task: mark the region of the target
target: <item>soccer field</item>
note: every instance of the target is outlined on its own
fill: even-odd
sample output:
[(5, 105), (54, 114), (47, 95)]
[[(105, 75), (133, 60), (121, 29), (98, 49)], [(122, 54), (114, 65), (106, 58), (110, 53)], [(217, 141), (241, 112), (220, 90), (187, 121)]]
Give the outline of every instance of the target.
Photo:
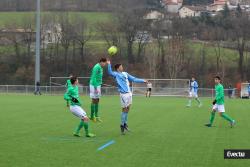
[[(144, 97), (134, 97), (133, 104), (129, 117), (129, 126), (132, 132), (121, 135), (119, 126), (120, 122), (120, 102), (118, 96), (102, 97), (100, 105), (100, 113), (104, 122), (100, 124), (91, 122), (90, 129), (98, 136), (94, 138), (81, 137), (77, 138), (72, 136), (72, 132), (79, 122), (68, 110), (62, 96), (0, 95), (0, 167), (40, 167), (38, 166), (46, 167), (50, 166), (57, 167), (127, 167), (212, 167), (225, 166), (230, 167), (243, 167), (250, 166), (250, 160), (224, 160), (224, 149), (250, 149), (250, 100), (244, 100), (226, 99), (226, 112), (238, 122), (234, 128), (230, 128), (228, 123), (217, 115), (215, 119), (214, 127), (210, 128), (205, 127), (204, 124), (208, 122), (212, 99), (202, 98), (203, 104), (202, 108), (198, 108), (193, 100), (194, 105), (190, 108), (185, 107), (187, 99), (181, 98), (154, 97), (147, 99)], [(89, 113), (90, 103), (90, 98), (82, 96), (83, 108)], [(113, 140), (114, 143), (99, 151), (98, 148)]]

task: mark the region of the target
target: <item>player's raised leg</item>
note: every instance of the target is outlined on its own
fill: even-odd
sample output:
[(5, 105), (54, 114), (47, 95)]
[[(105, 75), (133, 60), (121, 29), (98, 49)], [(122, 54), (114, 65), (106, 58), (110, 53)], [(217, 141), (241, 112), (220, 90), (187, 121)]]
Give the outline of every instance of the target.
[(73, 114), (81, 119), (79, 124), (76, 129), (74, 133), (74, 137), (75, 136), (79, 137), (80, 135), (80, 130), (84, 127), (86, 137), (94, 137), (95, 135), (89, 132), (89, 118), (87, 116), (85, 111), (79, 106), (70, 106), (70, 110), (72, 113)]
[(218, 107), (219, 115), (230, 123), (230, 125), (232, 128), (235, 124), (235, 120), (230, 117), (230, 116), (225, 113), (224, 105), (219, 105)]

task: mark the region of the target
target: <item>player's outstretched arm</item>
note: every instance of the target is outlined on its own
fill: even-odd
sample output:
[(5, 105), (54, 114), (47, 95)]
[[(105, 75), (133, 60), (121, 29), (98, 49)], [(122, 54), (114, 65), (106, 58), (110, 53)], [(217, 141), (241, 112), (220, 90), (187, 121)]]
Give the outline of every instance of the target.
[(130, 82), (143, 83), (148, 83), (148, 81), (144, 79), (137, 78), (127, 73), (128, 79)]
[(112, 76), (113, 77), (115, 77), (116, 76), (116, 72), (112, 71), (111, 62), (109, 61), (107, 61), (108, 65), (108, 74)]

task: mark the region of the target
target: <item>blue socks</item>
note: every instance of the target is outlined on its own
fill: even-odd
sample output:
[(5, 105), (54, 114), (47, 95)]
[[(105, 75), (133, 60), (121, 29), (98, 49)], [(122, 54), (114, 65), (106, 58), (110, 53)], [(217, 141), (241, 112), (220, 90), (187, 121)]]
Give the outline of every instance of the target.
[(125, 122), (127, 125), (128, 119), (128, 112), (125, 112)]
[(128, 118), (128, 112), (122, 112), (121, 115), (121, 125), (127, 124)]

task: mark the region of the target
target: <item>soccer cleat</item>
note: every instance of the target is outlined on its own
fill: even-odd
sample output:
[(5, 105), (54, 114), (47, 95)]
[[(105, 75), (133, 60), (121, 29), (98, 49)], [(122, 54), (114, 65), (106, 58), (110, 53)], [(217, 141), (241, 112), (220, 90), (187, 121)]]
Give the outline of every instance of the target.
[(206, 125), (204, 126), (211, 127), (213, 126), (209, 123), (208, 124), (204, 124)]
[(200, 109), (202, 107), (202, 103), (201, 102), (198, 106)]
[(191, 107), (191, 105), (189, 104), (187, 105), (185, 106), (187, 107)]
[(234, 127), (236, 122), (235, 121), (234, 119), (231, 123), (230, 121), (230, 125), (232, 129)]
[(85, 135), (87, 136), (85, 137), (90, 137), (91, 138), (97, 136), (95, 134), (89, 133)]
[(96, 121), (102, 123), (100, 122), (104, 122), (99, 118), (101, 117), (96, 117)]
[(73, 133), (73, 136), (78, 137), (82, 137), (78, 134), (80, 133)]
[(97, 121), (95, 117), (93, 118), (90, 117), (89, 119), (94, 122), (96, 122)]
[(120, 125), (121, 130), (121, 134), (124, 135), (125, 135), (125, 130), (124, 132), (125, 129), (123, 125)]
[(130, 129), (129, 129), (127, 124), (125, 122), (124, 127), (124, 129), (129, 132), (130, 132)]

